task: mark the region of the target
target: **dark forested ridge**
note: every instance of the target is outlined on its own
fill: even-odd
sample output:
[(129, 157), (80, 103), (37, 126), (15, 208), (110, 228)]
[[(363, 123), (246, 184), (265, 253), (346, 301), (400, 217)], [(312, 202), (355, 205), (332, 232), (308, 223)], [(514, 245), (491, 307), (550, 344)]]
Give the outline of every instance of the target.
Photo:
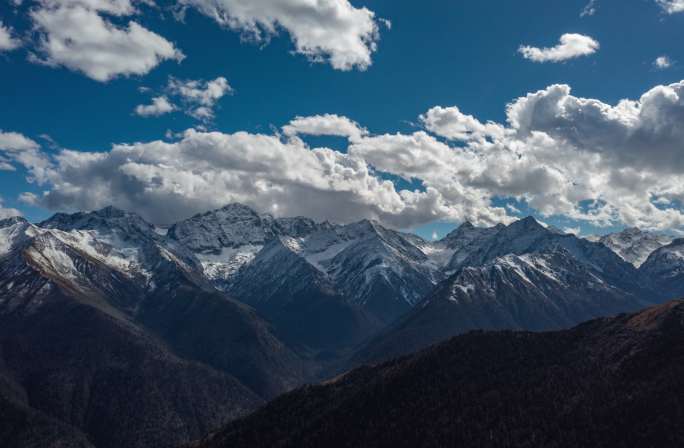
[(199, 448), (242, 447), (416, 447), (474, 446), (481, 447), (681, 447), (684, 443), (684, 324), (684, 301), (675, 301), (634, 314), (595, 320), (566, 331), (543, 333), (513, 332), (472, 332), (416, 354), (375, 367), (363, 367), (324, 385), (307, 387), (282, 396), (251, 416), (237, 421), (193, 446)]

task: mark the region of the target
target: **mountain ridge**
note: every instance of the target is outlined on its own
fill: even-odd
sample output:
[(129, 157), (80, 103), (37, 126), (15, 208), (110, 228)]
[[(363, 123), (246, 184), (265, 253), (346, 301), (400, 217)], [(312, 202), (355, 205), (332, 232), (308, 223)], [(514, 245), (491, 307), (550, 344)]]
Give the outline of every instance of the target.
[(195, 448), (254, 447), (374, 446), (378, 447), (509, 446), (585, 447), (677, 446), (684, 442), (684, 431), (678, 423), (684, 416), (684, 348), (675, 342), (684, 338), (684, 301), (678, 300), (637, 313), (593, 320), (569, 330), (547, 333), (477, 331), (462, 335), (418, 353), (376, 366), (360, 368), (318, 386), (309, 386), (282, 396), (248, 417), (233, 422), (222, 429), (191, 445)]

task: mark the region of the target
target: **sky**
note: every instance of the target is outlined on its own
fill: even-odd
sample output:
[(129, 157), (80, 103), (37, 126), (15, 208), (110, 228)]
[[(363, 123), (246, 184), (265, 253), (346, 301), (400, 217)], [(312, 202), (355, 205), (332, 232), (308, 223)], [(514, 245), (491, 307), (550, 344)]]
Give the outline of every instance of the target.
[(19, 214), (38, 221), (57, 211), (89, 210), (111, 205), (134, 211), (160, 226), (235, 201), (275, 215), (301, 215), (343, 222), (372, 217), (391, 227), (415, 231), (425, 237), (440, 237), (463, 220), (486, 226), (530, 215), (565, 230), (583, 234), (602, 234), (628, 226), (678, 233), (684, 232), (684, 0), (530, 0), (523, 2), (352, 0), (184, 0), (163, 2), (128, 0), (0, 0), (0, 216)]

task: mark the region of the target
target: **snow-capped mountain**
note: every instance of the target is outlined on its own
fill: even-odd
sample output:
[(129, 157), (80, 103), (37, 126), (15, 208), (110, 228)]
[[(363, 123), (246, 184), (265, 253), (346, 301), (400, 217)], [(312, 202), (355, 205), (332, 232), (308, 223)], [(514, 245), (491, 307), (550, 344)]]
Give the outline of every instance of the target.
[(435, 244), (435, 246), (444, 246), (449, 256), (449, 260), (446, 265), (446, 273), (450, 274), (458, 270), (469, 256), (474, 252), (479, 251), (487, 241), (506, 227), (502, 224), (488, 228), (477, 228), (467, 221), (450, 233), (443, 239)]
[(356, 354), (355, 364), (380, 361), (415, 351), (453, 336), (477, 329), (523, 329), (536, 331), (566, 328), (591, 318), (640, 309), (645, 304), (631, 292), (614, 287), (589, 267), (579, 262), (566, 249), (559, 248), (547, 252), (518, 255), (511, 254), (496, 258), (478, 267), (466, 267), (442, 284), (422, 303), (407, 316)]
[(465, 259), (456, 273), (442, 283), (421, 303), (384, 333), (368, 344), (355, 358), (355, 364), (380, 360), (422, 348), (451, 336), (475, 329), (517, 329), (540, 330), (565, 328), (590, 318), (638, 309), (648, 304), (647, 300), (657, 301), (652, 290), (641, 284), (639, 272), (600, 243), (592, 243), (571, 235), (559, 234), (545, 228), (530, 217), (500, 229), (481, 241)]
[(271, 333), (269, 325), (253, 311), (215, 289), (203, 275), (202, 266), (189, 249), (172, 240), (160, 236), (153, 227), (136, 215), (112, 208), (70, 215), (60, 214), (36, 226), (21, 219), (5, 220), (0, 224), (0, 235), (3, 239), (0, 261), (0, 314), (22, 320), (22, 315), (48, 308), (57, 300), (68, 300), (94, 308), (121, 323), (155, 335), (188, 359), (198, 360), (234, 376), (258, 395), (269, 397), (297, 384), (304, 378), (301, 368), (303, 361)]
[(380, 322), (362, 307), (351, 302), (339, 292), (330, 277), (303, 254), (303, 242), (294, 238), (281, 236), (269, 241), (252, 261), (243, 267), (230, 286), (229, 293), (255, 308), (274, 325), (279, 335), (294, 345), (320, 351), (336, 350), (351, 347), (377, 332), (381, 327)]
[(462, 263), (462, 266), (480, 266), (496, 258), (511, 254), (519, 255), (537, 252), (544, 252), (558, 248), (563, 248), (579, 262), (590, 267), (595, 271), (600, 272), (602, 277), (609, 283), (625, 290), (634, 291), (643, 291), (644, 287), (634, 266), (624, 261), (611, 250), (601, 244), (591, 242), (571, 234), (560, 234), (544, 227), (531, 216), (513, 223), (505, 227), (488, 239), (479, 247), (468, 255)]
[(633, 264), (637, 268), (643, 264), (651, 253), (658, 249), (671, 243), (673, 239), (668, 236), (656, 233), (644, 231), (637, 228), (628, 228), (618, 233), (614, 233), (603, 236), (598, 241), (604, 244), (626, 261)]
[[(255, 272), (272, 273), (281, 271), (282, 258), (298, 259), (295, 266), (305, 263), (302, 268), (318, 279), (313, 285), (326, 285), (322, 289), (344, 299), (351, 305), (363, 307), (381, 321), (388, 322), (409, 310), (439, 281), (444, 278), (440, 268), (449, 260), (441, 260), (435, 255), (439, 249), (417, 237), (386, 229), (376, 222), (366, 220), (346, 225), (334, 225), (326, 222), (318, 223), (306, 218), (274, 218), (269, 215), (261, 215), (243, 205), (231, 204), (221, 209), (196, 216), (171, 227), (167, 237), (188, 247), (202, 263), (204, 273), (216, 286), (253, 305), (253, 292), (245, 279), (254, 279)], [(272, 292), (261, 291), (264, 295), (257, 300), (262, 304), (271, 300), (289, 304), (299, 302), (295, 295), (310, 290), (311, 285), (294, 285), (298, 281), (306, 283), (311, 282), (309, 274), (299, 278), (291, 275), (281, 281), (288, 284), (288, 288), (277, 287), (273, 282), (264, 282)], [(268, 246), (272, 241), (279, 241), (274, 246)]]
[[(439, 241), (432, 242), (388, 228), (369, 220), (343, 225), (316, 222), (307, 218), (275, 218), (234, 203), (221, 209), (189, 218), (162, 232), (138, 216), (110, 207), (99, 211), (57, 215), (35, 226), (18, 217), (0, 222), (0, 306), (6, 313), (20, 308), (28, 312), (47, 304), (57, 292), (155, 334), (185, 357), (198, 360), (235, 376), (242, 384), (261, 395), (277, 394), (307, 377), (302, 368), (320, 354), (342, 352), (389, 329), (397, 346), (411, 347), (411, 334), (418, 345), (453, 333), (479, 327), (540, 329), (565, 327), (586, 318), (632, 309), (655, 296), (649, 280), (638, 270), (603, 245), (545, 228), (532, 218), (489, 228), (478, 228), (467, 222)], [(672, 256), (662, 256), (672, 268)], [(381, 351), (391, 346), (383, 342)]]
[(646, 277), (651, 279), (658, 288), (657, 290), (662, 300), (666, 300), (684, 297), (684, 239), (676, 239), (668, 245), (662, 247), (654, 251), (641, 266), (640, 271)]
[(235, 273), (244, 265), (250, 262), (267, 242), (279, 236), (303, 237), (321, 228), (331, 227), (327, 224), (318, 224), (305, 217), (276, 219), (266, 214), (261, 215), (250, 208), (241, 204), (230, 204), (222, 208), (194, 216), (170, 227), (167, 234), (167, 239), (178, 242), (192, 251), (201, 262), (205, 275), (219, 286), (229, 283)]

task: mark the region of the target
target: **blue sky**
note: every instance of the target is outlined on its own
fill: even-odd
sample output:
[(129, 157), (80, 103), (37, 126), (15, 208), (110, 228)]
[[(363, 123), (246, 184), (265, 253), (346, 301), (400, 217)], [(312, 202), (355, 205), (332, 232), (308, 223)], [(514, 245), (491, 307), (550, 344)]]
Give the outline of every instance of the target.
[[(429, 0), (418, 3), (385, 0), (351, 1), (354, 8), (367, 7), (377, 18), (391, 20), (391, 28), (377, 21), (380, 37), (368, 69), (337, 70), (328, 63), (313, 62), (301, 54), (293, 54), (292, 36), (284, 27), (267, 42), (247, 42), (241, 33), (223, 27), (197, 9), (187, 9), (183, 22), (176, 20), (170, 10), (174, 3), (165, 3), (154, 9), (141, 4), (134, 20), (163, 37), (186, 55), (182, 61), (166, 60), (144, 74), (116, 77), (106, 82), (95, 80), (76, 70), (31, 62), (29, 55), (39, 53), (29, 11), (47, 3), (25, 1), (18, 6), (3, 0), (0, 19), (22, 43), (19, 48), (0, 52), (0, 130), (19, 133), (38, 143), (45, 157), (50, 158), (65, 148), (83, 152), (108, 152), (114, 143), (148, 142), (164, 138), (167, 131), (181, 132), (189, 128), (222, 132), (272, 133), (295, 117), (333, 114), (350, 118), (374, 135), (416, 132), (421, 129), (418, 117), (435, 106), (455, 106), (482, 122), (506, 123), (506, 105), (515, 99), (555, 84), (569, 84), (575, 97), (595, 99), (613, 106), (622, 98), (637, 99), (652, 88), (676, 83), (684, 78), (684, 13), (668, 13), (654, 0), (598, 0), (594, 15), (581, 17), (586, 0), (507, 2), (449, 2)], [(165, 94), (169, 76), (181, 80), (210, 80), (224, 76), (233, 90), (214, 103), (214, 119), (202, 122), (180, 112), (145, 118), (132, 113), (137, 105), (149, 103), (152, 97)], [(38, 195), (55, 187), (54, 183), (27, 183), (32, 168), (16, 162), (14, 171), (0, 171), (0, 193), (6, 208), (16, 208), (33, 220), (45, 217), (61, 206), (58, 201), (29, 203), (19, 200), (19, 194), (29, 191)], [(582, 34), (600, 43), (600, 49), (592, 54), (559, 62), (539, 63), (524, 58), (518, 51), (519, 46), (553, 47), (564, 33)], [(627, 225), (620, 220), (602, 225), (557, 214), (542, 216), (518, 199), (517, 208), (563, 228), (580, 227), (584, 233), (603, 232)], [(460, 215), (456, 214), (409, 226), (428, 236), (436, 229), (440, 235), (452, 228)], [(310, 146), (324, 145), (346, 153), (345, 138), (303, 137)], [(403, 188), (420, 186), (421, 182), (401, 180), (401, 176), (385, 175)], [(654, 66), (655, 59), (666, 55), (672, 66), (662, 70)], [(108, 17), (115, 26), (125, 26), (130, 17)], [(446, 142), (444, 136), (436, 135), (435, 140)], [(497, 198), (499, 206), (510, 202)]]

